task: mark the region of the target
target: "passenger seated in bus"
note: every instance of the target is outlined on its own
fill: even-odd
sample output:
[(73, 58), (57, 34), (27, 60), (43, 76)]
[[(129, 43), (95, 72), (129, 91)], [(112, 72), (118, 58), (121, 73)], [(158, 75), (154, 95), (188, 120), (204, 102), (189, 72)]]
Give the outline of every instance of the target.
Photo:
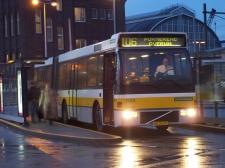
[(143, 72), (143, 74), (140, 78), (140, 82), (142, 83), (145, 82), (149, 82), (149, 67), (146, 67)]
[(138, 82), (138, 78), (136, 77), (136, 73), (133, 71), (132, 71), (126, 76), (125, 81), (125, 83), (128, 84)]
[(96, 86), (97, 80), (96, 82), (96, 77), (91, 77), (88, 81), (88, 86)]
[(174, 70), (172, 66), (168, 64), (168, 60), (169, 61), (167, 57), (166, 56), (163, 60), (162, 65), (160, 65), (156, 68), (155, 77), (167, 75), (174, 75)]

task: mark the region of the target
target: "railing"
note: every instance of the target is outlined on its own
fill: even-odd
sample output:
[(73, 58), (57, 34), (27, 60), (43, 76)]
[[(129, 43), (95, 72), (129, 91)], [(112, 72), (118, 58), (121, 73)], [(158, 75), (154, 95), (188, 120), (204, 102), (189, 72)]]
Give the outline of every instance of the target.
[(216, 101), (204, 101), (200, 103), (198, 103), (198, 110), (200, 115), (199, 116), (199, 122), (202, 123), (207, 124), (218, 125), (225, 126), (225, 100), (218, 100)]

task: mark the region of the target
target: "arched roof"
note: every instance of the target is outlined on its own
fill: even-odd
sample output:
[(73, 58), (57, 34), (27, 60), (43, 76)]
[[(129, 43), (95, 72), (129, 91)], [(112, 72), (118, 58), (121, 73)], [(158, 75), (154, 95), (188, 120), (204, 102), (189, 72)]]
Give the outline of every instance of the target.
[(126, 24), (126, 31), (130, 32), (135, 31), (133, 32), (138, 31), (149, 31), (157, 24), (162, 20), (164, 19), (162, 18), (158, 18), (160, 19), (146, 20), (141, 22), (131, 23), (130, 24)]
[[(195, 18), (195, 11), (182, 4), (175, 4), (177, 5), (172, 5), (164, 9), (158, 11), (150, 12), (142, 14), (126, 17), (126, 31), (129, 32), (148, 31), (154, 31), (154, 28), (163, 24), (163, 22), (165, 22), (173, 19), (176, 17), (182, 16), (183, 19), (184, 17), (191, 20), (195, 19), (195, 23), (202, 25), (202, 27), (204, 27), (204, 23), (201, 21)], [(213, 30), (209, 27), (207, 27), (207, 32), (208, 32), (212, 35), (219, 41), (219, 39), (218, 37)]]

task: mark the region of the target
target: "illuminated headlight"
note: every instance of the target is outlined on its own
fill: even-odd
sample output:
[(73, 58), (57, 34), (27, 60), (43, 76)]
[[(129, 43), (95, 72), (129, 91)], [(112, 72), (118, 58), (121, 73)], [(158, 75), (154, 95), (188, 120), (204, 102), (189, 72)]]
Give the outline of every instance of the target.
[(193, 108), (189, 108), (191, 109), (185, 109), (181, 110), (181, 115), (183, 116), (187, 116), (192, 117), (196, 115), (196, 110)]
[(122, 114), (124, 119), (136, 118), (138, 116), (137, 112), (127, 110), (122, 113), (124, 114)]

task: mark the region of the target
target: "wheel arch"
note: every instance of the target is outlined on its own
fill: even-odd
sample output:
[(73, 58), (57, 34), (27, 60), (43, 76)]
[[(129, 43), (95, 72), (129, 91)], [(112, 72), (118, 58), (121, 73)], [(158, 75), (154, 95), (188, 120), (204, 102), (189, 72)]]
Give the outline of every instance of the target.
[(95, 123), (95, 116), (94, 118), (95, 114), (94, 116), (96, 106), (99, 105), (100, 107), (100, 104), (98, 100), (94, 100), (92, 110), (92, 120), (94, 125)]

